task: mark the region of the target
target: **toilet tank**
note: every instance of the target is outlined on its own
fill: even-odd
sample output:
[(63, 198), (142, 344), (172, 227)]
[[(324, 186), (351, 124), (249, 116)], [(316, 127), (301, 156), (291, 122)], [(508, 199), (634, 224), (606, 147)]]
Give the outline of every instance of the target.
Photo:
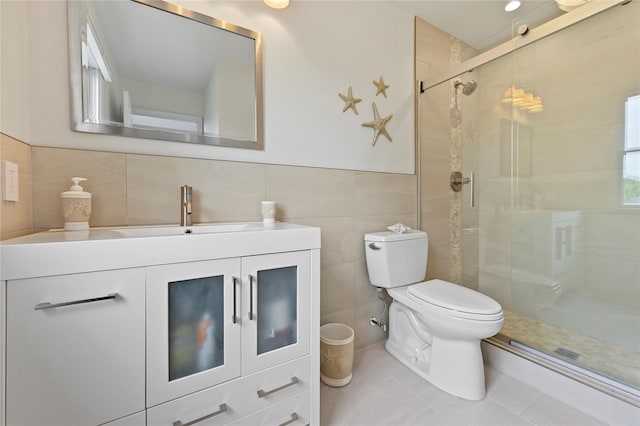
[(394, 233), (389, 231), (365, 234), (364, 238), (367, 268), (371, 284), (377, 287), (393, 288), (423, 281), (425, 277), (428, 251), (428, 233), (421, 231), (411, 230), (404, 233)]

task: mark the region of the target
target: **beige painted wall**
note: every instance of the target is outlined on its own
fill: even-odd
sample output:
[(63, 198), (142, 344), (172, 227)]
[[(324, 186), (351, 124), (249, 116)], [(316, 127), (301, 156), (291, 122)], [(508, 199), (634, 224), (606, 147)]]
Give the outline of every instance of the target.
[[(63, 0), (45, 1), (0, 1), (2, 56), (2, 102), (13, 107), (2, 109), (1, 131), (33, 145), (76, 149), (277, 164), (414, 174), (413, 53), (413, 16), (403, 9), (387, 1), (295, 1), (285, 11), (270, 9), (261, 1), (186, 0), (177, 2), (188, 8), (260, 32), (263, 36), (264, 116), (265, 150), (235, 149), (206, 145), (100, 135), (96, 136), (71, 131), (70, 122), (67, 2)], [(386, 127), (393, 140), (389, 142), (383, 135), (372, 149), (373, 129), (361, 125), (372, 120), (374, 101), (381, 116), (393, 115)], [(351, 110), (343, 112), (344, 103), (337, 94), (346, 93), (351, 86), (354, 96), (362, 99), (356, 116)], [(382, 77), (389, 86), (387, 96), (377, 95), (373, 81)]]

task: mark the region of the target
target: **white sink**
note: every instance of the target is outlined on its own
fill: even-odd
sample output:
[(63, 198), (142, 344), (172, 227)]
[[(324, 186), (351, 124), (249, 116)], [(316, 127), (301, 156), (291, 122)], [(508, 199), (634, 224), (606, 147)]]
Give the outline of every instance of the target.
[(221, 223), (219, 224), (205, 224), (189, 226), (165, 226), (135, 227), (120, 229), (112, 229), (116, 232), (120, 234), (124, 237), (150, 237), (169, 236), (192, 235), (216, 233), (221, 233), (245, 231), (256, 228), (257, 224), (251, 223)]

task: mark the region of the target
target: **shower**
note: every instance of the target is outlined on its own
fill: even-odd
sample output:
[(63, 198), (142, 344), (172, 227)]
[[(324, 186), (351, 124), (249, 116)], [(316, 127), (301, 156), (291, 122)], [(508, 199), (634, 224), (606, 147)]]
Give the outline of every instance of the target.
[(461, 85), (462, 87), (462, 93), (467, 96), (468, 96), (474, 93), (476, 89), (478, 84), (475, 80), (470, 80), (465, 83), (461, 81), (456, 81), (454, 84), (455, 89), (458, 89)]
[[(437, 242), (438, 260), (431, 259), (426, 279), (443, 278), (481, 292), (502, 304), (506, 320), (500, 334), (487, 343), (537, 362), (635, 408), (640, 406), (640, 291), (637, 274), (640, 263), (640, 192), (629, 188), (640, 188), (640, 166), (630, 158), (638, 158), (637, 121), (632, 116), (633, 105), (640, 105), (637, 69), (626, 64), (638, 64), (640, 1), (612, 7), (587, 18), (558, 26), (537, 26), (541, 38), (512, 41), (468, 58), (455, 39), (437, 55), (450, 64), (448, 71), (420, 83), (417, 110), (418, 229), (446, 237)], [(435, 61), (433, 45), (421, 42), (437, 34), (431, 27), (416, 27), (416, 64), (419, 71)], [(459, 182), (474, 172), (474, 186), (461, 184), (462, 192), (450, 191), (451, 171), (461, 172)], [(573, 78), (576, 60), (590, 70), (578, 80)], [(600, 69), (596, 57), (610, 53), (610, 62)], [(604, 35), (597, 39), (577, 41), (588, 31)], [(545, 100), (544, 112), (532, 106), (536, 96)], [(610, 113), (597, 108), (601, 104), (612, 105)], [(512, 96), (515, 88), (525, 93), (519, 98)], [(628, 62), (618, 62), (627, 54)]]

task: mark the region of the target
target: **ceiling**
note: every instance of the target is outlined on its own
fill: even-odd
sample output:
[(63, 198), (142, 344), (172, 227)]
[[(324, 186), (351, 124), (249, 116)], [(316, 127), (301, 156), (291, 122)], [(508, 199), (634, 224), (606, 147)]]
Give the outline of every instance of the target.
[(412, 1), (392, 0), (392, 3), (421, 18), (479, 50), (483, 50), (510, 39), (514, 32), (512, 28), (517, 28), (521, 25), (525, 24), (532, 28), (546, 21), (564, 13), (558, 7), (555, 0), (521, 0), (521, 7), (515, 11), (509, 13), (503, 10), (508, 0), (416, 0)]

